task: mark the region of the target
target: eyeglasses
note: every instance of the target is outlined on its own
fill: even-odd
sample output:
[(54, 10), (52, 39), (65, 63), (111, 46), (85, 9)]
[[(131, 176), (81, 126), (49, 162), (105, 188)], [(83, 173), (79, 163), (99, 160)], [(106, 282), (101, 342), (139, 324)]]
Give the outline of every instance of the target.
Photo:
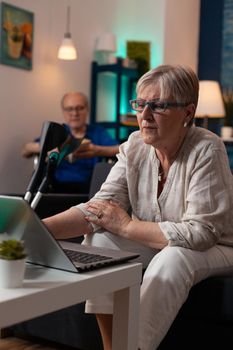
[(134, 100), (130, 100), (130, 105), (132, 109), (138, 112), (143, 112), (143, 111), (147, 104), (153, 113), (156, 113), (165, 112), (166, 110), (167, 109), (175, 107), (184, 107), (189, 105), (191, 103), (165, 102), (159, 102), (158, 100), (154, 100), (148, 101), (141, 99), (136, 99)]
[(74, 112), (79, 112), (83, 111), (86, 107), (84, 106), (78, 105), (80, 106), (71, 106), (63, 107), (63, 110), (69, 113)]

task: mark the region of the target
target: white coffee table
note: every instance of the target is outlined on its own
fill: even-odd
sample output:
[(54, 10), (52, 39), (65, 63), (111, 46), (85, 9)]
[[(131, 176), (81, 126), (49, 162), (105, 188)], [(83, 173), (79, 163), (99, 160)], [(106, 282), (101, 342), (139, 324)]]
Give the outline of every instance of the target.
[(132, 262), (84, 273), (77, 274), (29, 264), (27, 266), (23, 287), (22, 288), (0, 289), (0, 329), (23, 321), (55, 311), (75, 304), (105, 293), (114, 292), (113, 336), (113, 350), (138, 350), (137, 340), (138, 328), (139, 306), (139, 295), (142, 269), (141, 264)]

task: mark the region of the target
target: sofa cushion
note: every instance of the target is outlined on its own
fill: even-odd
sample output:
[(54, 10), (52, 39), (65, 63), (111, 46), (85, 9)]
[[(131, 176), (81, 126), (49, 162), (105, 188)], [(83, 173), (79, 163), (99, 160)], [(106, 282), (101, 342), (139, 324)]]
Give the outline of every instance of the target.
[(186, 302), (183, 306), (180, 311), (179, 316), (186, 319), (200, 319), (210, 321), (208, 320), (219, 322), (233, 322), (233, 305), (232, 301), (233, 291), (233, 275), (231, 276), (222, 276), (212, 277), (200, 282), (191, 289), (189, 296)]

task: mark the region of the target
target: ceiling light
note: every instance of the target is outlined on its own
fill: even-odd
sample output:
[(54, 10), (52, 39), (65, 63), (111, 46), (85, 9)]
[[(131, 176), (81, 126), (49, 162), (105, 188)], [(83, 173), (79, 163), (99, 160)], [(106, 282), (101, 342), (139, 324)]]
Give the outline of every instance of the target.
[(58, 57), (59, 59), (68, 60), (73, 60), (77, 59), (77, 55), (76, 48), (72, 40), (70, 30), (70, 6), (68, 6), (67, 9), (67, 14), (66, 31), (60, 47), (59, 48), (58, 53)]

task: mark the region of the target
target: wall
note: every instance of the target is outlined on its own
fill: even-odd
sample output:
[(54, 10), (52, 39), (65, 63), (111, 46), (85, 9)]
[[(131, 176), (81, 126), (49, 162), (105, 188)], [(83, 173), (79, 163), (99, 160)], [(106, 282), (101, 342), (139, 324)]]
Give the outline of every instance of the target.
[(199, 33), (200, 4), (200, 1), (172, 0), (168, 0), (166, 3), (164, 37), (164, 63), (179, 64), (186, 64), (192, 67), (196, 72), (198, 65)]
[[(0, 151), (0, 193), (24, 193), (31, 175), (32, 167), (32, 162), (21, 158), (20, 151), (22, 144), (40, 134), (42, 123), (46, 120), (63, 121), (59, 105), (60, 99), (64, 92), (70, 90), (81, 90), (89, 96), (90, 84), (90, 64), (93, 58), (94, 47), (96, 38), (99, 34), (105, 31), (111, 31), (117, 35), (118, 43), (118, 53), (124, 55), (125, 41), (133, 39), (151, 41), (152, 47), (152, 67), (165, 62), (190, 64), (194, 69), (197, 65), (197, 56), (198, 46), (197, 39), (199, 24), (199, 0), (135, 0), (100, 0), (96, 1), (88, 0), (83, 1), (75, 0), (71, 1), (61, 0), (11, 0), (11, 4), (34, 12), (35, 16), (34, 50), (33, 55), (33, 71), (27, 71), (0, 64), (0, 96), (1, 108), (0, 112), (1, 124)], [(74, 62), (60, 61), (56, 58), (57, 49), (65, 31), (66, 6), (71, 3), (71, 31), (78, 48), (78, 60)], [(187, 30), (188, 22), (191, 29)]]

